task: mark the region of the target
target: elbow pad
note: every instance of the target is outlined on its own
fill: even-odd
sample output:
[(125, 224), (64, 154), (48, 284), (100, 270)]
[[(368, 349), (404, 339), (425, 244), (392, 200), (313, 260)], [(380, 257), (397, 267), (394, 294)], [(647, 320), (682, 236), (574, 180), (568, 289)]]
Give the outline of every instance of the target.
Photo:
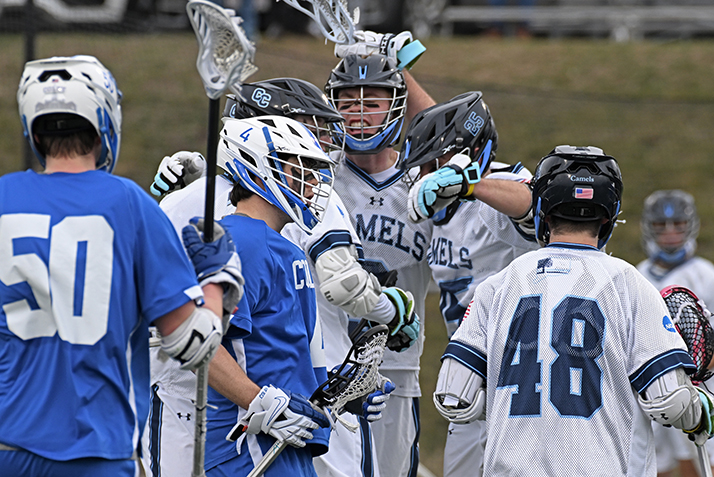
[(317, 258), (315, 265), (320, 291), (330, 303), (341, 308), (352, 317), (361, 317), (372, 311), (378, 302), (381, 291), (381, 287), (376, 277), (364, 269), (357, 261), (356, 255), (352, 253), (352, 247), (341, 246), (326, 251)]
[(201, 307), (196, 307), (190, 316), (173, 332), (161, 338), (161, 347), (164, 352), (181, 363), (181, 369), (194, 370), (212, 358), (215, 354), (221, 341), (223, 332), (221, 319), (208, 309)]
[(433, 401), (439, 413), (446, 419), (453, 423), (464, 424), (477, 420), (485, 420), (486, 396), (485, 383), (482, 377), (464, 365), (452, 358), (445, 358), (440, 370), (435, 391), (433, 395)]
[(692, 384), (682, 367), (661, 376), (645, 389), (644, 396), (638, 396), (639, 404), (643, 411), (653, 420), (663, 425), (673, 427), (687, 431), (693, 430), (699, 426), (702, 411), (698, 391)]

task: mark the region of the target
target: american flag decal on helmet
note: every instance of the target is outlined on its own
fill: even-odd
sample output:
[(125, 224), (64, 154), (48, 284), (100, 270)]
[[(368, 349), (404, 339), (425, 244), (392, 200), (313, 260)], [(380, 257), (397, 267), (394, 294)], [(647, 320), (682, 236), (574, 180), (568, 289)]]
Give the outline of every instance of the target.
[(593, 199), (593, 189), (589, 187), (575, 187), (574, 190), (574, 198), (579, 199)]

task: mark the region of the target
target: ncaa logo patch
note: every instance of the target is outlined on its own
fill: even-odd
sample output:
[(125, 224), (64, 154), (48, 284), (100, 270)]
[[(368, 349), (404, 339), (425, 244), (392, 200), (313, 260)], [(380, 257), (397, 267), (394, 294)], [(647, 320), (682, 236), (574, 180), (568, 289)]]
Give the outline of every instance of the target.
[(662, 323), (666, 331), (677, 333), (675, 326), (671, 320), (669, 316), (665, 315), (663, 318)]

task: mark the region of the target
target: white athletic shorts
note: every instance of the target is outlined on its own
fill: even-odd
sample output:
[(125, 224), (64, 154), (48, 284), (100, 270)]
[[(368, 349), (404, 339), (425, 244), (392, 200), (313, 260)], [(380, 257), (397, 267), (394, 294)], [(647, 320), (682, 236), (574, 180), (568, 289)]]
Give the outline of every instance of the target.
[(380, 477), (376, 459), (376, 455), (369, 423), (364, 419), (359, 419), (348, 412), (340, 416), (350, 423), (359, 426), (357, 431), (353, 433), (338, 423), (330, 435), (329, 448), (327, 453), (312, 460), (318, 477)]
[(444, 453), (444, 477), (477, 477), (483, 475), (484, 456), (487, 432), (487, 421), (475, 421), (468, 424), (449, 424)]
[(194, 403), (190, 399), (166, 393), (161, 383), (155, 383), (152, 388), (149, 417), (142, 438), (142, 466), (147, 477), (191, 477), (193, 458), (195, 415)]
[(419, 426), (419, 398), (392, 396), (388, 399), (386, 408), (382, 413), (382, 419), (371, 423), (379, 468), (382, 476), (389, 477), (416, 477), (419, 463), (419, 450), (418, 446)]

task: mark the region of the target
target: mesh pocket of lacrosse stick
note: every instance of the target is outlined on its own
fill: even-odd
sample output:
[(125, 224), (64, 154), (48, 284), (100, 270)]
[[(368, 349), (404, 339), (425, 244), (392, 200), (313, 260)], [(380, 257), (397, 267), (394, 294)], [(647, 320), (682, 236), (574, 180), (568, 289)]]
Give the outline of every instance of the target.
[(701, 305), (696, 295), (689, 289), (679, 286), (670, 286), (663, 289), (660, 293), (666, 303), (674, 324), (685, 343), (697, 369), (691, 378), (695, 384), (706, 380), (714, 373), (707, 368), (714, 354), (714, 331), (708, 320), (708, 315)]
[(327, 380), (319, 386), (311, 396), (310, 401), (320, 407), (326, 407), (333, 411), (336, 418), (349, 429), (353, 427), (339, 417), (348, 402), (366, 395), (373, 391), (380, 383), (381, 378), (378, 372), (378, 368), (382, 360), (388, 336), (388, 329), (386, 325), (377, 325), (364, 332), (354, 343), (342, 364), (333, 372)]

